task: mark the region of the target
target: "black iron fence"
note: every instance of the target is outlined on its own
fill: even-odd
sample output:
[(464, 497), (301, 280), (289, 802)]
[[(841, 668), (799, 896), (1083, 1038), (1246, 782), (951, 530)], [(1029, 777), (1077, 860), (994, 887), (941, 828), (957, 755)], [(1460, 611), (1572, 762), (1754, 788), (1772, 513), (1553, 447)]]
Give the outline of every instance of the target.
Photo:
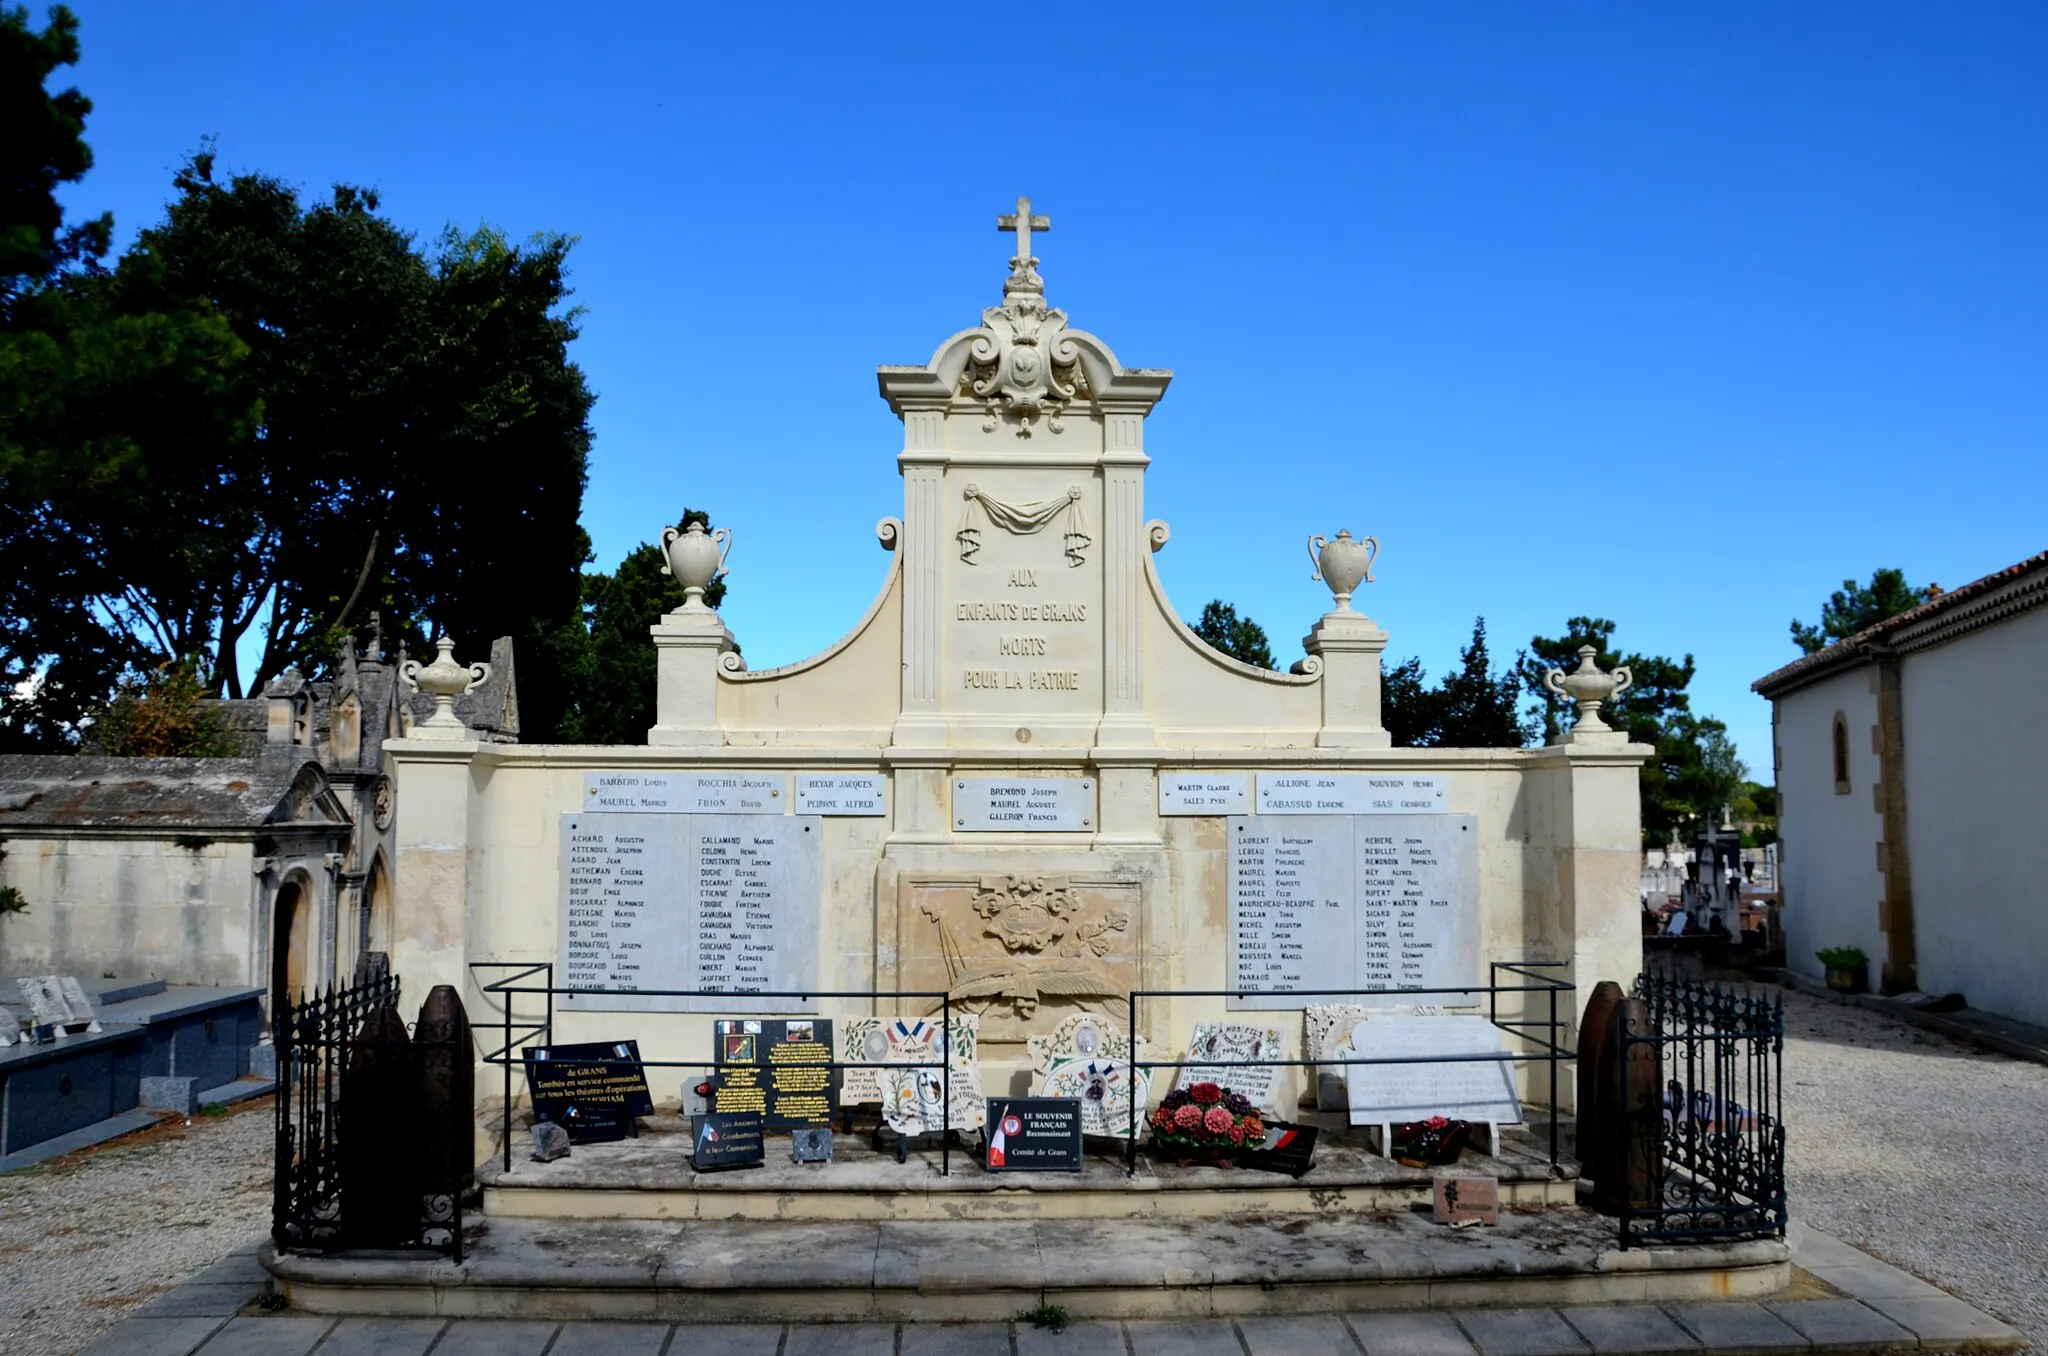
[(1617, 1049), (1626, 1148), (1625, 1187), (1618, 1192), (1620, 1245), (1784, 1235), (1787, 1217), (1782, 1083), (1783, 999), (1652, 971), (1638, 978), (1634, 991), (1645, 1007), (1647, 1022), (1619, 1019)]
[[(331, 1250), (353, 1247), (433, 1249), (461, 1261), (465, 1178), (430, 1160), (420, 1147), (455, 1132), (453, 1120), (439, 1136), (422, 1123), (424, 1107), (443, 1102), (453, 1113), (453, 1096), (422, 1096), (423, 1090), (442, 1081), (466, 1089), (471, 1054), (467, 1032), (410, 1032), (399, 1011), (400, 977), (386, 973), (312, 996), (299, 1003), (274, 1002), (273, 1033), (278, 1065), (272, 1237), (279, 1250)], [(465, 1135), (472, 1114), (463, 1091), (460, 1125)], [(463, 1143), (449, 1147), (448, 1154), (467, 1152)]]

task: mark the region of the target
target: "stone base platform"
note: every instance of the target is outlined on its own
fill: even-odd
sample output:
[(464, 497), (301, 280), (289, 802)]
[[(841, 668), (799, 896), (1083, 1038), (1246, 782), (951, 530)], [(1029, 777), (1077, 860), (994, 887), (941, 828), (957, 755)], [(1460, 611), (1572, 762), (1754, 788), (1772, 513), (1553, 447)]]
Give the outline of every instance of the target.
[[(1140, 1152), (1135, 1176), (1127, 1176), (1120, 1147), (1106, 1141), (1088, 1154), (1083, 1173), (989, 1174), (966, 1149), (953, 1149), (950, 1175), (943, 1175), (937, 1149), (914, 1151), (905, 1163), (873, 1149), (864, 1136), (838, 1136), (831, 1164), (794, 1164), (785, 1137), (770, 1137), (764, 1167), (697, 1174), (691, 1167), (689, 1135), (678, 1117), (652, 1116), (638, 1139), (576, 1147), (570, 1156), (544, 1165), (517, 1153), (509, 1172), (494, 1158), (479, 1171), (486, 1215), (494, 1218), (817, 1221), (1210, 1219), (1247, 1214), (1321, 1216), (1407, 1209), (1433, 1200), (1432, 1170), (1405, 1168), (1366, 1150), (1363, 1130), (1324, 1129), (1311, 1170), (1299, 1180), (1271, 1172), (1153, 1162)], [(1544, 1148), (1526, 1133), (1508, 1132), (1499, 1158), (1468, 1152), (1454, 1170), (1498, 1178), (1503, 1207), (1529, 1209), (1571, 1205), (1577, 1169), (1568, 1159), (1554, 1169)]]
[(1782, 1239), (1618, 1252), (1611, 1221), (1574, 1207), (1504, 1213), (1499, 1227), (1450, 1230), (1411, 1210), (1337, 1216), (1216, 1220), (1055, 1220), (790, 1223), (752, 1220), (674, 1222), (488, 1219), (473, 1231), (464, 1263), (416, 1254), (262, 1255), (278, 1289), (300, 1313), (402, 1316), (804, 1322), (1006, 1320), (1041, 1304), (1060, 1305), (1076, 1318), (1178, 1319), (1413, 1309), (1752, 1299), (1780, 1293), (1792, 1278), (1789, 1247)]

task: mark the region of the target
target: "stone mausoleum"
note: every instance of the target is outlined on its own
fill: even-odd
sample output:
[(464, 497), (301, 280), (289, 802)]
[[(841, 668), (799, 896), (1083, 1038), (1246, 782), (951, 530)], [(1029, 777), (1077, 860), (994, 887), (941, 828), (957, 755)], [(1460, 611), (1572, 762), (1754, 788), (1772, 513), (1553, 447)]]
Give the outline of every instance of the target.
[[(1002, 296), (921, 364), (878, 368), (879, 394), (902, 420), (903, 513), (876, 524), (884, 562), (871, 607), (829, 650), (788, 666), (749, 672), (725, 624), (700, 598), (730, 542), (670, 529), (663, 543), (690, 601), (650, 623), (659, 654), (658, 718), (644, 746), (575, 747), (489, 742), (458, 723), (425, 722), (382, 748), (398, 792), (392, 967), (413, 995), (456, 984), (480, 1029), (503, 1012), (473, 963), (550, 963), (555, 986), (623, 990), (942, 991), (979, 1020), (984, 1091), (1022, 1093), (1030, 1069), (1025, 1041), (1082, 1011), (1123, 1023), (1132, 990), (1211, 991), (1144, 1000), (1136, 1024), (1154, 1054), (1169, 1058), (1199, 1022), (1265, 1023), (1301, 1051), (1304, 1004), (1292, 991), (1431, 988), (1430, 1002), (1474, 1009), (1491, 961), (1552, 961), (1577, 989), (1567, 1020), (1598, 980), (1628, 982), (1640, 971), (1638, 766), (1650, 752), (1590, 719), (1548, 748), (1394, 749), (1381, 722), (1381, 661), (1388, 637), (1363, 608), (1375, 543), (1341, 528), (1399, 532), (1399, 521), (1361, 523), (1338, 501), (1302, 525), (1334, 594), (1289, 673), (1238, 663), (1199, 640), (1166, 596), (1153, 560), (1171, 534), (1145, 511), (1147, 417), (1169, 391), (1169, 370), (1128, 365), (1048, 302), (1031, 241), (1048, 224), (1020, 203)], [(614, 993), (558, 1002), (553, 1041), (636, 1040), (646, 1060), (706, 1060), (718, 1014), (928, 1015), (939, 999), (759, 999)], [(480, 1069), (479, 1142), (496, 1143), (500, 1077)], [(657, 1070), (656, 1101), (673, 1102), (682, 1074)], [(1387, 862), (1389, 902), (1363, 888)], [(1301, 1071), (1287, 1069), (1282, 1104), (1303, 1092)]]

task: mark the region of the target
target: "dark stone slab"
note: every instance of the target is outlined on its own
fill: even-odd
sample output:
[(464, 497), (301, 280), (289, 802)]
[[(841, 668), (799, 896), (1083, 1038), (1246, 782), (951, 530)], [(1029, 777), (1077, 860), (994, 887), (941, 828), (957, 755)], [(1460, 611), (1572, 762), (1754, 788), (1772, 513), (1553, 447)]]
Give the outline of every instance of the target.
[(320, 1346), (320, 1356), (423, 1356), (445, 1326), (445, 1321), (439, 1319), (344, 1318)]
[(267, 1277), (264, 1281), (233, 1281), (222, 1283), (189, 1282), (148, 1301), (135, 1312), (139, 1315), (170, 1317), (230, 1317), (268, 1291)]
[(222, 1319), (209, 1317), (159, 1318), (131, 1317), (101, 1336), (82, 1350), (79, 1356), (191, 1356), (223, 1323)]
[(479, 1320), (453, 1321), (435, 1349), (436, 1356), (541, 1356), (556, 1332), (557, 1324), (550, 1322)]
[[(776, 1356), (784, 1339), (781, 1325), (709, 1325), (693, 1326), (686, 1324), (677, 1327), (669, 1349), (671, 1356)], [(562, 1356), (562, 1349), (558, 1343), (556, 1354)]]
[(892, 1324), (859, 1324), (829, 1325), (794, 1325), (789, 1329), (782, 1356), (894, 1356), (896, 1332)]
[(205, 1356), (307, 1356), (337, 1320), (327, 1317), (277, 1316), (256, 1317), (232, 1318), (201, 1347)]
[(904, 1324), (900, 1334), (898, 1356), (1010, 1356), (1011, 1346), (1008, 1326), (1002, 1323)]
[(1918, 1343), (1913, 1334), (1860, 1301), (1849, 1299), (1821, 1299), (1766, 1303), (1765, 1307), (1819, 1347), (1847, 1345), (1894, 1345), (1917, 1347)]
[(1133, 1356), (1243, 1356), (1243, 1349), (1227, 1319), (1204, 1322), (1184, 1322), (1134, 1321), (1125, 1324)]
[[(565, 1356), (659, 1356), (669, 1339), (670, 1327), (664, 1323), (598, 1322), (572, 1322), (564, 1324), (552, 1350)], [(692, 1344), (681, 1349), (693, 1353), (702, 1349)]]
[(1758, 1304), (1739, 1302), (1703, 1302), (1660, 1306), (1709, 1350), (1718, 1353), (1768, 1353), (1805, 1350), (1811, 1346), (1804, 1336)]
[(1473, 1356), (1473, 1346), (1448, 1313), (1430, 1311), (1357, 1312), (1347, 1316), (1347, 1322), (1367, 1356)]
[(1560, 1311), (1565, 1320), (1599, 1353), (1698, 1352), (1702, 1344), (1655, 1305), (1634, 1305), (1587, 1305), (1564, 1307)]
[(1250, 1356), (1356, 1356), (1358, 1348), (1341, 1319), (1333, 1315), (1307, 1315), (1303, 1316), (1243, 1318), (1237, 1322), (1239, 1333)]
[(1455, 1317), (1482, 1356), (1579, 1356), (1590, 1351), (1590, 1345), (1553, 1310), (1545, 1308), (1512, 1308), (1508, 1309), (1457, 1311)]
[(1057, 1333), (1020, 1322), (1012, 1326), (1017, 1356), (1128, 1356), (1121, 1328), (1114, 1322), (1087, 1322), (1070, 1324)]

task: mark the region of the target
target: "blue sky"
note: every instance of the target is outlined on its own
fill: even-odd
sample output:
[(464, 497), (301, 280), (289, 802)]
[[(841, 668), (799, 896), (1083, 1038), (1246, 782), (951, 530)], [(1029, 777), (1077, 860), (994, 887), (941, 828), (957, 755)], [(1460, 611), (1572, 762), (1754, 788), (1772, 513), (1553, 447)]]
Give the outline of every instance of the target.
[(208, 134), (227, 168), (265, 170), (318, 194), (337, 179), (377, 187), (390, 216), (428, 237), (448, 223), (569, 232), (584, 333), (573, 352), (599, 395), (586, 521), (603, 566), (693, 505), (735, 531), (728, 620), (757, 668), (823, 649), (862, 613), (885, 570), (871, 524), (900, 508), (900, 429), (875, 394), (875, 365), (918, 362), (997, 299), (1007, 248), (992, 219), (1025, 192), (1055, 225), (1038, 246), (1050, 299), (1132, 365), (1174, 368), (1175, 382), (1149, 427), (1149, 510), (1175, 529), (1158, 565), (1184, 616), (1219, 595), (1265, 625), (1284, 663), (1328, 600), (1302, 549), (1309, 533), (1374, 532), (1384, 549), (1361, 604), (1436, 675), (1484, 614), (1498, 659), (1577, 612), (1613, 617), (1624, 648), (1697, 657), (1696, 709), (1726, 719), (1755, 775), (1768, 773), (1768, 710), (1747, 684), (1795, 654), (1786, 633), (1846, 577), (1891, 564), (1951, 588), (2048, 546), (2048, 230), (2048, 8), (2027, 3), (916, 6), (301, 5), (77, 0), (97, 167), (66, 199), (79, 214), (112, 208), (124, 241), (160, 212), (174, 167)]

